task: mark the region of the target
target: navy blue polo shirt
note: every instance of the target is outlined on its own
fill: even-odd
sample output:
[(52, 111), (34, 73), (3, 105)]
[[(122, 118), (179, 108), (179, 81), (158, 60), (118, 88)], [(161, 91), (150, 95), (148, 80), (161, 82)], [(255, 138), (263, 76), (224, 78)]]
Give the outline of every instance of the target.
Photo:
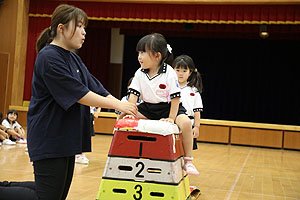
[(27, 116), (27, 128), (28, 150), (31, 161), (39, 160), (49, 158), (65, 157), (91, 151), (90, 116), (90, 107), (76, 102), (90, 91), (92, 91), (100, 95), (105, 96), (110, 94), (97, 79), (91, 75), (82, 61), (79, 56), (72, 52), (54, 45), (46, 45), (39, 53), (36, 59), (33, 75), (32, 86), (32, 95)]

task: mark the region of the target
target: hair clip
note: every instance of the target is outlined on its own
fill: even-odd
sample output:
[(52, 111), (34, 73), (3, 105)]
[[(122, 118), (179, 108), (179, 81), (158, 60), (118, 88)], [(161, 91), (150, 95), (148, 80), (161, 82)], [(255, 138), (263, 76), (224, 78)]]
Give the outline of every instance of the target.
[(195, 68), (194, 72), (197, 72), (197, 68)]
[(172, 49), (170, 45), (168, 44), (167, 43), (167, 48), (170, 54), (171, 52), (172, 54)]

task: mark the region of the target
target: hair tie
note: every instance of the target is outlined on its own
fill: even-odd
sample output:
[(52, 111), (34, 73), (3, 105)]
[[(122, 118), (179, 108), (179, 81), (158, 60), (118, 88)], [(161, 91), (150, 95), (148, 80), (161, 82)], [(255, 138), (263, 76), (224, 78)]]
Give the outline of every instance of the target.
[(168, 44), (167, 43), (167, 48), (170, 54), (171, 52), (172, 54), (172, 49), (170, 45)]

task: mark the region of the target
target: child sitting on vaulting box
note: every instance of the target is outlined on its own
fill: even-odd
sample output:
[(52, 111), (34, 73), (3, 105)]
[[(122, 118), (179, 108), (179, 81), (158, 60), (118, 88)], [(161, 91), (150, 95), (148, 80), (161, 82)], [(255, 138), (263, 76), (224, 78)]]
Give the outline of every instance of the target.
[[(136, 103), (139, 97), (143, 102), (138, 107), (138, 111), (136, 118), (167, 121), (171, 123), (175, 122), (182, 131), (184, 152), (184, 170), (189, 174), (196, 175), (200, 174), (192, 163), (193, 134), (191, 121), (185, 113), (186, 111), (180, 102), (180, 89), (176, 73), (170, 65), (173, 59), (172, 50), (170, 46), (165, 39), (164, 36), (158, 33), (154, 33), (145, 36), (140, 39), (136, 47), (138, 54), (138, 60), (141, 67), (137, 70), (129, 87), (129, 91), (130, 95), (128, 101), (132, 103)], [(134, 118), (134, 116), (125, 116), (129, 118)]]

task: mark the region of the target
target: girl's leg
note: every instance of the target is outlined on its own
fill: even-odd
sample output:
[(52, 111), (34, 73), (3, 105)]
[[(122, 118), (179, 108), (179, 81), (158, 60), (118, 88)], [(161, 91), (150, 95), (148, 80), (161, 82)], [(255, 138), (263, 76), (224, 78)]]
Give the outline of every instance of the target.
[(68, 193), (69, 189), (72, 179), (74, 168), (74, 162), (75, 156), (70, 156), (72, 157), (53, 158), (36, 161), (33, 162), (35, 178), (36, 188), (37, 194), (40, 200), (54, 200), (54, 199), (58, 200), (65, 199)]
[(27, 140), (25, 138), (25, 132), (23, 132), (23, 129), (18, 128), (20, 127), (15, 127), (14, 131), (18, 134), (20, 135), (18, 136), (17, 136), (13, 139), (16, 139), (16, 142), (22, 144), (26, 144), (27, 142)]
[(25, 132), (24, 132), (18, 127), (16, 127), (15, 130), (15, 132), (19, 134), (20, 136), (20, 138), (25, 138)]
[(182, 131), (183, 139), (184, 157), (184, 161), (185, 163), (184, 168), (188, 175), (189, 174), (194, 175), (198, 175), (199, 173), (195, 167), (192, 163), (193, 157), (192, 158), (193, 142), (193, 136), (192, 125), (190, 119), (184, 114), (179, 114), (176, 119), (176, 123), (181, 130)]
[(20, 137), (20, 136), (14, 129), (10, 129), (8, 130), (7, 131), (7, 132), (9, 136), (9, 137), (13, 138)]
[(183, 141), (184, 155), (186, 157), (192, 157), (193, 140), (193, 136), (191, 120), (184, 114), (181, 114), (177, 116), (176, 121), (175, 121), (179, 128), (181, 129), (183, 137)]

